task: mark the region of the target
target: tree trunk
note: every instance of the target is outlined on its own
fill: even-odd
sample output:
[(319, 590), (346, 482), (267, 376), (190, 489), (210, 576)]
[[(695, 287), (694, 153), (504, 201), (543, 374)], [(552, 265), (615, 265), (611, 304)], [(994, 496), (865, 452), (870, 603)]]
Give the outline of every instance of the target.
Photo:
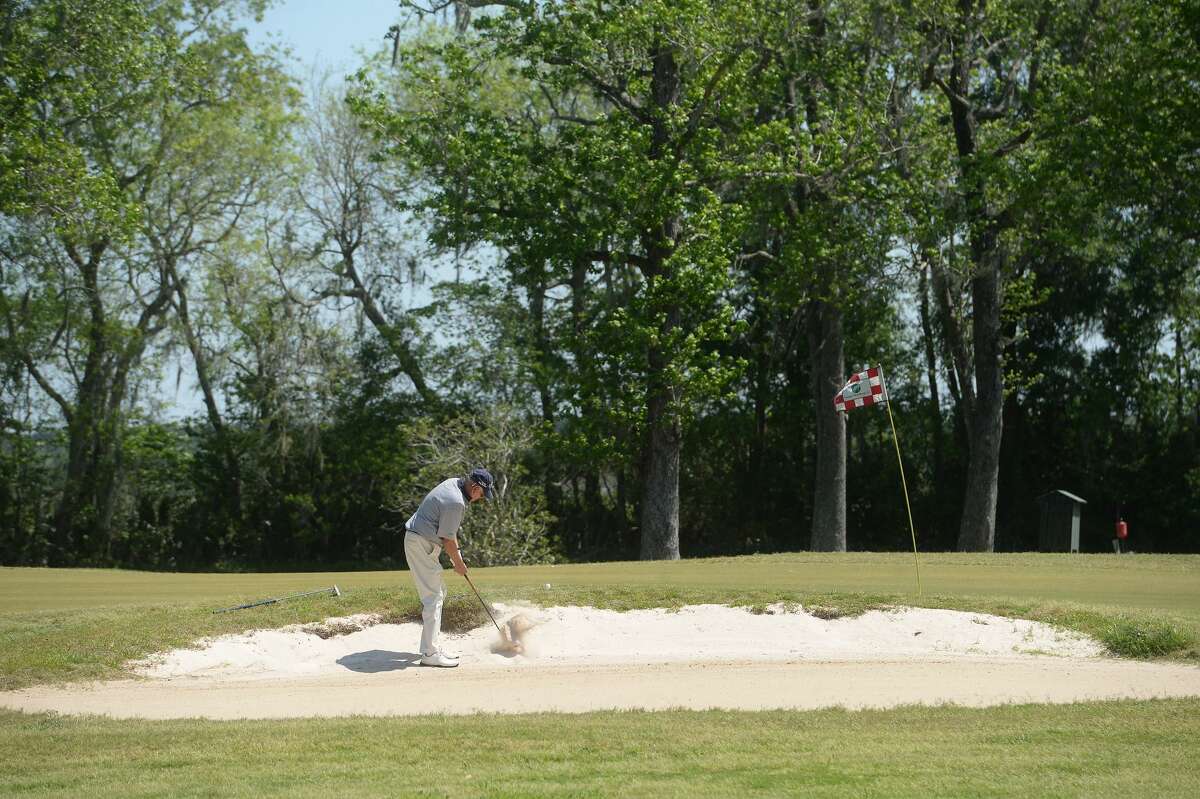
[(985, 235), (979, 249), (979, 273), (972, 282), (973, 322), (972, 326), (975, 369), (975, 408), (970, 420), (970, 437), (971, 445), (963, 512), (958, 539), (958, 551), (992, 551), (994, 547), (995, 523), (1003, 406), (1003, 371), (1001, 361), (1000, 311), (1000, 262), (1003, 257), (991, 235)]
[[(678, 387), (667, 377), (671, 358), (659, 345), (652, 345), (648, 352), (645, 470), (642, 497), (641, 520), (641, 559), (679, 559), (679, 478), (682, 443), (682, 426), (676, 404)], [(680, 308), (673, 306), (668, 308), (660, 331), (662, 340), (669, 340), (680, 323)], [(651, 249), (653, 263), (661, 265), (666, 255), (656, 246)], [(667, 240), (674, 241), (678, 232), (678, 220), (673, 220), (665, 227), (674, 234)]]
[(754, 432), (749, 455), (748, 473), (752, 506), (748, 509), (751, 521), (756, 532), (769, 524), (767, 516), (769, 501), (766, 462), (767, 412), (770, 400), (770, 356), (765, 342), (759, 341), (754, 343), (757, 348), (754, 375)]
[[(974, 384), (974, 397), (968, 408), (968, 426), (969, 456), (966, 487), (958, 541), (959, 551), (993, 551), (994, 545), (1003, 403), (1002, 339), (1000, 333), (1001, 277), (1004, 256), (999, 237), (999, 226), (989, 206), (986, 188), (987, 174), (977, 166), (977, 120), (970, 104), (971, 44), (968, 30), (953, 61), (948, 84), (942, 87), (950, 109), (965, 208), (971, 231), (970, 239), (973, 274), (971, 283)], [(969, 381), (963, 381), (961, 387), (966, 398), (971, 387)]]
[(54, 519), (54, 545), (50, 560), (52, 566), (71, 565), (84, 538), (90, 540), (96, 536), (95, 523), (94, 490), (97, 485), (95, 470), (100, 454), (98, 450), (104, 413), (104, 375), (109, 348), (106, 316), (99, 287), (99, 263), (106, 246), (94, 243), (86, 260), (68, 243), (66, 252), (79, 270), (88, 304), (89, 318), (86, 334), (89, 344), (82, 377), (68, 422), (68, 462), (63, 492)]
[(618, 538), (618, 544), (617, 551), (623, 559), (628, 552), (631, 557), (634, 550), (634, 542), (628, 516), (628, 510), (629, 504), (626, 472), (624, 466), (619, 466), (616, 473), (616, 505), (614, 509), (616, 529)]
[(534, 345), (537, 349), (533, 360), (539, 368), (533, 378), (538, 392), (543, 421), (552, 426), (555, 417), (553, 399), (550, 386), (551, 365), (550, 360), (551, 347), (545, 324), (546, 273), (544, 264), (539, 263), (536, 268), (537, 273), (529, 288), (530, 296), (530, 310), (534, 331)]
[[(971, 375), (973, 369), (967, 343), (960, 324), (951, 304), (951, 291), (943, 267), (936, 262), (930, 261), (931, 288), (933, 292), (939, 325), (944, 343), (947, 366), (948, 387), (954, 402), (956, 429), (966, 433), (969, 421), (974, 411), (975, 395)], [(970, 448), (969, 436), (964, 435), (960, 443), (969, 454)]]
[[(677, 388), (667, 377), (671, 357), (657, 345), (651, 345), (648, 354), (645, 471), (642, 496), (641, 519), (641, 559), (679, 559), (679, 478), (682, 443), (682, 425), (675, 405)], [(680, 309), (676, 306), (668, 308), (660, 331), (664, 340), (668, 340), (680, 323)], [(651, 252), (652, 274), (660, 273), (666, 255), (657, 244), (647, 248)], [(667, 240), (674, 241), (679, 229), (678, 220), (672, 220), (665, 226), (670, 236)]]
[(586, 534), (589, 544), (597, 555), (608, 546), (608, 542), (601, 541), (607, 521), (600, 489), (600, 478), (596, 466), (589, 466), (584, 475), (584, 514)]
[(834, 304), (821, 300), (814, 300), (810, 305), (809, 328), (809, 348), (811, 363), (811, 382), (815, 409), (816, 431), (816, 471), (810, 548), (815, 551), (833, 551), (842, 552), (846, 550), (846, 431), (844, 418), (834, 409), (833, 400), (845, 377), (844, 368), (842, 314)]
[(96, 434), (94, 418), (96, 413), (90, 401), (81, 396), (75, 407), (75, 411), (68, 425), (67, 466), (63, 492), (54, 515), (53, 544), (49, 559), (49, 565), (59, 567), (74, 564), (78, 545), (82, 539), (89, 536), (91, 532), (84, 520), (84, 510), (89, 504), (86, 488), (89, 483), (88, 467), (93, 461)]
[[(645, 466), (641, 513), (641, 559), (679, 559), (679, 478), (682, 443), (682, 427), (678, 411), (675, 407), (677, 388), (667, 377), (671, 357), (657, 345), (652, 345), (648, 352), (646, 441)], [(663, 340), (668, 340), (680, 324), (680, 308), (668, 307), (660, 332)], [(665, 254), (657, 245), (650, 248), (656, 273), (665, 259)], [(674, 241), (679, 229), (678, 220), (671, 220), (666, 227), (670, 234), (669, 241)]]
[[(97, 564), (105, 562), (109, 549), (112, 519), (121, 482), (123, 421), (120, 410), (125, 393), (128, 352), (118, 360), (112, 356), (107, 334), (92, 330), (92, 344), (96, 357), (89, 352), (88, 362), (68, 428), (68, 462), (63, 494), (55, 515), (55, 550), (54, 565), (68, 565), (78, 561), (81, 555)], [(134, 354), (140, 354), (141, 347), (135, 347)]]
[(192, 355), (208, 418), (216, 437), (226, 471), (224, 478), (228, 494), (221, 499), (226, 502), (234, 519), (240, 518), (242, 487), (238, 457), (230, 440), (215, 398), (207, 359), (198, 336), (191, 322), (185, 285), (179, 278), (173, 261), (168, 261), (168, 267), (177, 299), (177, 314), (183, 330), (188, 348)]
[(923, 340), (930, 399), (929, 409), (932, 443), (934, 490), (942, 483), (944, 469), (943, 423), (940, 402), (935, 341), (930, 314), (928, 277), (927, 258), (920, 275), (919, 290), (920, 295), (919, 314)]
[[(676, 407), (678, 387), (668, 378), (671, 356), (655, 343), (648, 348), (646, 384), (647, 402), (645, 469), (641, 513), (641, 559), (679, 559), (679, 476), (682, 445), (682, 426)], [(649, 281), (666, 280), (668, 259), (681, 235), (682, 221), (677, 215), (662, 219), (660, 227), (641, 231), (641, 242), (646, 255), (644, 273)], [(676, 107), (681, 92), (681, 80), (671, 45), (661, 41), (654, 49), (651, 82), (651, 92), (655, 106), (665, 112)], [(667, 156), (667, 143), (670, 137), (665, 121), (659, 120), (653, 124), (650, 155), (656, 160)], [(681, 322), (681, 310), (676, 302), (668, 302), (664, 310), (660, 341), (669, 341)]]
[(670, 407), (672, 397), (669, 387), (660, 385), (661, 375), (666, 366), (666, 357), (659, 351), (651, 350), (651, 367), (657, 379), (652, 379), (647, 408), (647, 452), (641, 513), (641, 560), (679, 559), (679, 475), (682, 432), (677, 415)]

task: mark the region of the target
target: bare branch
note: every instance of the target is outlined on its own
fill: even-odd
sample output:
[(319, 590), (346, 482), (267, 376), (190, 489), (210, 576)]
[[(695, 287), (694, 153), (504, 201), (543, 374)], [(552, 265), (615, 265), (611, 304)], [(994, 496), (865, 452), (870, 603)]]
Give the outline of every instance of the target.
[(625, 109), (640, 122), (649, 124), (650, 118), (644, 108), (635, 101), (621, 89), (604, 80), (589, 67), (581, 62), (565, 58), (547, 56), (545, 62), (558, 66), (570, 67), (581, 71), (585, 80), (589, 83), (603, 95), (616, 105)]
[(1033, 132), (1032, 128), (1027, 127), (1020, 133), (993, 151), (992, 156), (995, 158), (1001, 158), (1018, 149), (1030, 139)]
[[(73, 421), (74, 413), (73, 407), (66, 398), (53, 387), (37, 367), (28, 351), (23, 346), (17, 349), (17, 355), (28, 372), (32, 376), (39, 386), (60, 408), (68, 425)], [(7, 307), (7, 300), (0, 293), (0, 300), (3, 300), (5, 307), (5, 319), (8, 330), (10, 342), (17, 342), (17, 334), (12, 316)]]
[(643, 256), (631, 253), (620, 253), (611, 251), (599, 250), (592, 250), (583, 254), (584, 257), (592, 261), (607, 263), (625, 263), (634, 265), (642, 268), (649, 265), (648, 259)]
[(761, 249), (755, 252), (738, 254), (735, 259), (740, 262), (757, 258), (762, 258), (774, 262), (778, 262), (778, 258), (769, 252)]

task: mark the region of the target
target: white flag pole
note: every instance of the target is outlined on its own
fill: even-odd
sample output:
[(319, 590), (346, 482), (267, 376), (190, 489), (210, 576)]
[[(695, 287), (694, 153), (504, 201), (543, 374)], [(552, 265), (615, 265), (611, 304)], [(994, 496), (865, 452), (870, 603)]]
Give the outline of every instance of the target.
[(886, 406), (893, 434), (893, 438), (897, 454), (905, 501), (912, 539), (918, 591), (918, 596), (922, 596), (922, 587), (919, 569), (919, 561), (913, 521), (899, 444), (891, 408), (890, 394), (886, 386), (882, 365), (878, 365), (880, 379), (886, 399)]

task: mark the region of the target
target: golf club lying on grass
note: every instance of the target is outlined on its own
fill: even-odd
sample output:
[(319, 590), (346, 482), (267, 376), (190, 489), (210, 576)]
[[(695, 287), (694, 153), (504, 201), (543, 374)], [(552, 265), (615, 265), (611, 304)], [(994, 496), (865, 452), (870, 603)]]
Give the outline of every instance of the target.
[(520, 637), (527, 628), (519, 629), (510, 620), (503, 628), (499, 625), (487, 603), (483, 599), (468, 576), (464, 573), (465, 578), (475, 594), (484, 610), (492, 621), (500, 636), (500, 642), (492, 651), (499, 653), (523, 654), (524, 647)]
[(336, 597), (341, 597), (341, 592), (336, 584), (330, 588), (326, 588), (322, 589), (294, 594), (282, 597), (265, 599), (260, 601), (222, 609), (214, 610), (213, 613), (222, 613), (276, 603), (292, 599), (315, 594), (329, 593)]

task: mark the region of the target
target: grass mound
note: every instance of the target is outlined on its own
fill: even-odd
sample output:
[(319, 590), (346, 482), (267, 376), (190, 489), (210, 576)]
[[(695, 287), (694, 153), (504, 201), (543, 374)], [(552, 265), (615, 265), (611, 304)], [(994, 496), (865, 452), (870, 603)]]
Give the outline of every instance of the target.
[(1101, 633), (1099, 638), (1114, 655), (1132, 658), (1149, 658), (1166, 656), (1192, 648), (1197, 644), (1196, 640), (1172, 621), (1161, 619), (1144, 619), (1121, 616), (1111, 621)]
[[(443, 605), (441, 631), (455, 634), (467, 633), (481, 626), (491, 624), (491, 620), (475, 598), (452, 594), (447, 597)], [(377, 623), (395, 624), (408, 623), (422, 624), (422, 608), (419, 602), (413, 602), (398, 608), (393, 608), (378, 616)], [(496, 610), (492, 608), (494, 615)]]

